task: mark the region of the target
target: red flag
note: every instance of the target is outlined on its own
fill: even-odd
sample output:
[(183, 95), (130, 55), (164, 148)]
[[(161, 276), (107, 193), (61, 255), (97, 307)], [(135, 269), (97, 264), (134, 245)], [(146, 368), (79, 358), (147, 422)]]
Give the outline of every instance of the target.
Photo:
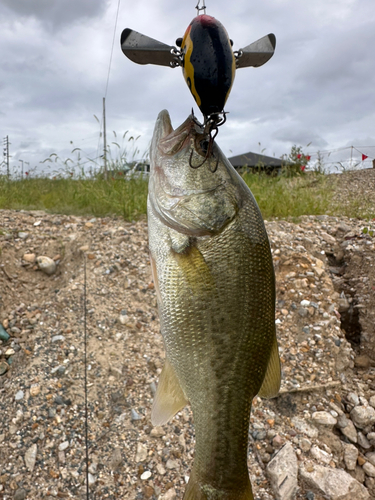
[(363, 154), (362, 155), (362, 161), (366, 160), (368, 157), (367, 155)]

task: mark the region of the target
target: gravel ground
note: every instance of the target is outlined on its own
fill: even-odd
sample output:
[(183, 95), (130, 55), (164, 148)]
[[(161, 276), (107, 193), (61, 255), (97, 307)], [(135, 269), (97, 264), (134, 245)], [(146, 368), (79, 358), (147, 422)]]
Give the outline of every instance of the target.
[[(190, 409), (185, 407), (167, 426), (153, 428), (150, 422), (150, 410), (157, 380), (163, 364), (164, 351), (157, 314), (155, 293), (148, 261), (146, 221), (130, 223), (114, 218), (97, 219), (47, 214), (43, 212), (0, 210), (0, 219), (0, 359), (0, 500), (21, 499), (85, 498), (84, 311), (85, 262), (86, 271), (88, 371), (89, 471), (90, 499), (181, 498), (190, 472), (194, 451), (194, 430)], [(374, 421), (367, 415), (364, 423), (358, 420), (358, 408), (371, 408), (375, 405), (374, 302), (374, 222), (324, 216), (306, 217), (295, 223), (275, 220), (266, 223), (271, 243), (277, 279), (277, 325), (284, 379), (279, 397), (269, 401), (255, 399), (251, 418), (249, 466), (255, 499), (272, 500), (278, 487), (270, 479), (270, 465), (282, 445), (290, 443), (300, 470), (295, 494), (297, 499), (350, 498), (329, 496), (315, 485), (309, 475), (317, 466), (343, 471), (360, 485), (362, 498), (375, 498), (375, 468), (371, 454), (375, 449)], [(375, 170), (344, 174), (340, 179), (342, 194), (357, 183), (366, 191), (360, 194), (374, 201)], [(36, 258), (47, 256), (56, 264), (56, 271), (49, 275), (39, 269)], [(354, 446), (354, 465), (347, 458), (349, 446)], [(345, 417), (350, 423), (340, 427)], [(348, 438), (348, 427), (355, 433)]]

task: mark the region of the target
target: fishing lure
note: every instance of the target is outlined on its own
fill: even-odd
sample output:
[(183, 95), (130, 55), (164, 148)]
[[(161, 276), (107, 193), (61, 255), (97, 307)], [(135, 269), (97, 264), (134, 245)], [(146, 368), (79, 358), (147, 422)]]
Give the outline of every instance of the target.
[[(235, 76), (236, 69), (247, 67), (258, 67), (264, 64), (273, 56), (276, 44), (275, 35), (270, 34), (237, 51), (232, 50), (233, 43), (223, 25), (214, 17), (206, 15), (204, 1), (203, 7), (199, 7), (199, 2), (197, 6), (198, 15), (190, 23), (183, 37), (176, 40), (177, 47), (165, 44), (128, 28), (123, 31), (121, 37), (121, 47), (124, 54), (132, 61), (139, 64), (152, 64), (173, 67), (182, 67), (184, 78), (196, 102), (204, 117), (204, 126), (206, 131), (210, 133), (226, 121), (224, 107), (232, 87)], [(201, 9), (204, 13), (200, 14)]]

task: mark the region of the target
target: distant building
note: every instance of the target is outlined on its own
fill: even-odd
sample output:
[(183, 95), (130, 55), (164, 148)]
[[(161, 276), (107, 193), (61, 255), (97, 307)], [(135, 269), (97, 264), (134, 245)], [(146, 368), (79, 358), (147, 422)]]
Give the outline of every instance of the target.
[(235, 156), (229, 158), (230, 163), (232, 164), (234, 168), (238, 170), (242, 170), (246, 168), (253, 169), (258, 169), (266, 171), (278, 171), (284, 166), (289, 163), (288, 161), (273, 157), (265, 156), (265, 155), (249, 152), (244, 154)]

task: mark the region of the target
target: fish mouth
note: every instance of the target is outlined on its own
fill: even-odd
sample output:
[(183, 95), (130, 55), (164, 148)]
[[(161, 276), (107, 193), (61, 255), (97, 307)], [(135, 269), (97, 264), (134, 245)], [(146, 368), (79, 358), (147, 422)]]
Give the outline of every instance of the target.
[[(159, 113), (156, 123), (153, 141), (153, 145), (158, 147), (160, 152), (164, 155), (171, 156), (176, 154), (194, 141), (194, 145), (192, 145), (197, 153), (205, 158), (206, 152), (207, 134), (204, 133), (204, 128), (197, 120), (193, 114), (189, 115), (187, 119), (177, 128), (173, 129), (170, 116), (168, 110), (164, 110)], [(153, 146), (151, 150), (156, 150)]]

